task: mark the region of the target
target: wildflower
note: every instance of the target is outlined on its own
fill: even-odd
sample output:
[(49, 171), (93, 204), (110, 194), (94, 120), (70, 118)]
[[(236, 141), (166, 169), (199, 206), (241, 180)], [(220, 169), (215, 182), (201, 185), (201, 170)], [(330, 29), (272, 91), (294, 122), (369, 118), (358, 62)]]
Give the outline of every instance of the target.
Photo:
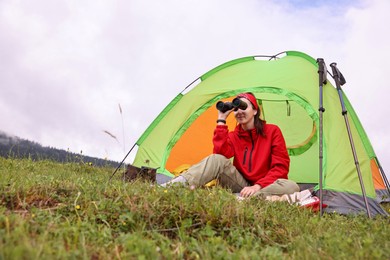
[(76, 210), (80, 210), (81, 208), (81, 206), (80, 205), (76, 205), (75, 208)]
[(167, 193), (168, 191), (169, 190), (164, 190), (164, 193)]

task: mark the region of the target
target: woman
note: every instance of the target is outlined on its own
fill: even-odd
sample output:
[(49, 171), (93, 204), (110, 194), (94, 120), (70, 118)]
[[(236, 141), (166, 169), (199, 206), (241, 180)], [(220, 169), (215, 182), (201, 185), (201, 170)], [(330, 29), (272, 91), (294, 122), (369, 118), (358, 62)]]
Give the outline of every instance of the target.
[[(197, 164), (194, 165), (181, 175), (162, 185), (164, 186), (174, 183), (187, 183), (196, 187), (202, 186), (212, 180), (217, 179), (219, 184), (224, 187), (231, 189), (234, 193), (240, 193), (240, 196), (245, 197), (262, 194), (266, 196), (271, 195), (275, 195), (290, 194), (299, 191), (298, 185), (294, 182), (288, 179), (288, 175), (290, 159), (288, 155), (284, 138), (280, 130), (276, 125), (268, 124), (264, 121), (260, 119), (260, 110), (255, 97), (252, 93), (248, 92), (237, 95), (236, 97), (247, 104), (246, 108), (232, 109), (225, 112), (218, 111), (218, 116), (217, 125), (214, 132), (213, 142), (214, 146), (213, 154), (207, 157)], [(226, 123), (226, 119), (233, 112), (238, 124), (234, 130), (230, 132)], [(229, 159), (234, 157), (233, 162)]]

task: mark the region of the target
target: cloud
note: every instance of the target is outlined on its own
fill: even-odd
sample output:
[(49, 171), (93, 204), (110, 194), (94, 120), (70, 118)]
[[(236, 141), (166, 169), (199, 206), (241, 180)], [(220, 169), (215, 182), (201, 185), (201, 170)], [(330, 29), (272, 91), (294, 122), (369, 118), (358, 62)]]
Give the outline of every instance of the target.
[(390, 152), (388, 148), (390, 141), (390, 125), (387, 119), (387, 115), (389, 111), (387, 104), (390, 98), (390, 93), (388, 89), (388, 76), (390, 73), (390, 66), (386, 63), (390, 58), (390, 53), (386, 50), (390, 44), (390, 36), (386, 33), (388, 30), (385, 20), (390, 9), (390, 1), (375, 0), (373, 1), (364, 1), (361, 8), (351, 8), (345, 16), (350, 29), (346, 33), (343, 51), (344, 55), (339, 66), (343, 66), (343, 72), (346, 79), (347, 83), (344, 89), (355, 109), (365, 129), (377, 155), (387, 175), (390, 176)]
[[(327, 63), (336, 62), (348, 81), (345, 90), (356, 110), (380, 158), (384, 158), (384, 168), (390, 168), (390, 155), (387, 151), (389, 124), (386, 120), (387, 80), (389, 69), (387, 65), (389, 40), (385, 29), (386, 14), (390, 9), (388, 1), (330, 1), (325, 5), (320, 1), (272, 1), (258, 0), (238, 1), (230, 0), (202, 1), (188, 0), (184, 1), (170, 0), (162, 2), (137, 0), (131, 1), (68, 1), (59, 3), (46, 0), (30, 2), (10, 1), (0, 2), (0, 62), (2, 94), (0, 98), (1, 116), (5, 123), (1, 129), (9, 133), (47, 145), (95, 156), (118, 160), (124, 157), (123, 145), (130, 147), (165, 106), (194, 79), (211, 69), (227, 61), (244, 56), (263, 54), (274, 54), (287, 50), (300, 50), (316, 58), (323, 57)], [(119, 143), (103, 132), (108, 131), (118, 137)], [(123, 119), (118, 109), (118, 103), (123, 108)], [(124, 141), (122, 135), (122, 118), (125, 131)]]

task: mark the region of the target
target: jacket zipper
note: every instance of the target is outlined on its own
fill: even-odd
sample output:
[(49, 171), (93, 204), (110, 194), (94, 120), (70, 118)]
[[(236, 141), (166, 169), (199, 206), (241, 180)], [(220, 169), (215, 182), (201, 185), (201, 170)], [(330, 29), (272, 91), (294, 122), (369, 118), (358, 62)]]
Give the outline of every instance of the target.
[(254, 141), (252, 135), (250, 135), (251, 137), (252, 146), (251, 151), (249, 157), (249, 172), (251, 172), (252, 164), (252, 155), (254, 148)]
[(243, 160), (243, 165), (245, 165), (246, 160), (246, 156), (248, 149), (246, 146), (244, 153)]

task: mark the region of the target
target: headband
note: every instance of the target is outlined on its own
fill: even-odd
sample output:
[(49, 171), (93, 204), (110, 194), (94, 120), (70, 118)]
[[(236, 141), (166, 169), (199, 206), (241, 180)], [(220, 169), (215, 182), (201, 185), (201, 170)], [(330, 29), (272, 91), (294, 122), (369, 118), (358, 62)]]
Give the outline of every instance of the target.
[(249, 93), (242, 93), (238, 95), (237, 98), (244, 98), (250, 101), (253, 106), (254, 106), (257, 111), (259, 107), (258, 106), (257, 100), (256, 100), (255, 96)]

